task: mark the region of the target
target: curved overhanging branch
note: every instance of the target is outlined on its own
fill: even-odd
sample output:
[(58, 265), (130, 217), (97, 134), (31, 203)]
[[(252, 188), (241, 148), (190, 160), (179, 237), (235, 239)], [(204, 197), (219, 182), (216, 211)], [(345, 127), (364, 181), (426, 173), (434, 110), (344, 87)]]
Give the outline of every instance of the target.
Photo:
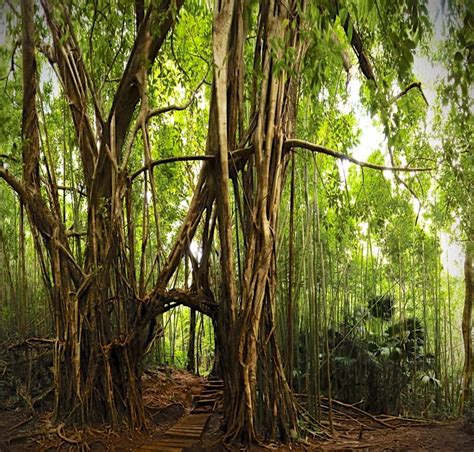
[(163, 107), (153, 109), (148, 111), (146, 118), (147, 121), (152, 118), (159, 115), (173, 111), (181, 111), (185, 110), (190, 107), (194, 100), (195, 100), (198, 93), (205, 81), (208, 75), (207, 71), (205, 75), (202, 79), (192, 93), (190, 97), (185, 104), (181, 105), (175, 105), (175, 104)]
[(184, 161), (205, 161), (214, 160), (216, 156), (214, 155), (195, 155), (193, 156), (182, 156), (170, 157), (162, 159), (157, 160), (153, 160), (136, 171), (130, 176), (130, 180), (132, 181), (145, 171), (153, 168), (160, 165), (177, 162)]
[[(211, 161), (216, 159), (218, 157), (214, 154), (206, 154), (202, 155), (178, 156), (165, 158), (163, 159), (153, 160), (136, 171), (129, 177), (130, 182), (134, 180), (141, 174), (145, 171), (160, 165), (177, 162), (188, 161)], [(253, 147), (249, 146), (249, 147), (238, 149), (230, 153), (229, 172), (232, 173), (238, 167), (236, 160), (242, 157), (250, 155), (253, 151)]]
[(379, 165), (367, 162), (360, 161), (353, 157), (348, 155), (307, 141), (296, 139), (289, 139), (285, 141), (285, 147), (287, 151), (289, 151), (294, 148), (300, 148), (315, 152), (320, 153), (353, 163), (363, 168), (369, 168), (377, 170), (384, 170), (396, 172), (426, 172), (436, 170), (430, 167), (426, 168), (399, 167)]
[(397, 95), (396, 95), (392, 101), (392, 103), (396, 102), (401, 98), (407, 94), (410, 90), (414, 89), (418, 89), (423, 99), (427, 106), (429, 106), (429, 105), (428, 101), (423, 91), (421, 86), (421, 82), (414, 82), (410, 84), (406, 87), (406, 88)]
[(149, 299), (149, 308), (146, 315), (142, 320), (145, 325), (153, 318), (165, 313), (174, 308), (181, 305), (194, 309), (214, 319), (216, 318), (219, 306), (215, 301), (213, 296), (210, 290), (189, 290), (176, 288), (168, 290), (160, 288), (154, 291), (152, 295)]
[(355, 27), (354, 22), (348, 13), (343, 25), (343, 27), (347, 37), (350, 41), (351, 45), (358, 60), (360, 69), (364, 75), (368, 80), (372, 80), (376, 83), (373, 69), (370, 61), (367, 55), (361, 38), (358, 32)]
[[(413, 167), (402, 167), (378, 165), (368, 162), (361, 161), (351, 156), (307, 141), (296, 139), (289, 139), (285, 141), (285, 148), (287, 152), (294, 148), (300, 148), (308, 150), (312, 152), (322, 153), (342, 160), (346, 160), (359, 166), (379, 170), (384, 170), (398, 172), (423, 172), (436, 170), (432, 167), (423, 168)], [(195, 155), (170, 157), (151, 161), (130, 175), (128, 180), (133, 181), (145, 171), (160, 165), (177, 162), (190, 161), (211, 161), (216, 159), (216, 155), (203, 154), (205, 155)], [(237, 158), (246, 157), (253, 153), (253, 147), (251, 146), (234, 151), (230, 153), (231, 159), (234, 165)], [(237, 168), (232, 167), (235, 171)]]
[(47, 244), (53, 242), (59, 251), (63, 254), (67, 261), (75, 284), (78, 288), (83, 276), (82, 270), (72, 255), (70, 250), (62, 243), (57, 240), (54, 232), (57, 226), (54, 218), (46, 207), (40, 193), (27, 187), (17, 178), (7, 170), (0, 166), (0, 179), (3, 179), (17, 194), (23, 204), (27, 206), (31, 207), (31, 219), (39, 232)]
[(4, 167), (0, 164), (0, 178), (4, 180), (17, 194), (21, 200), (24, 204), (27, 202), (28, 198), (27, 190), (26, 189), (18, 178), (17, 178)]
[[(153, 109), (149, 109), (147, 106), (143, 109), (144, 105), (142, 101), (142, 108), (140, 112), (133, 128), (130, 132), (126, 149), (124, 153), (124, 158), (122, 162), (122, 170), (126, 168), (130, 156), (132, 152), (133, 145), (139, 130), (141, 130), (146, 123), (152, 118), (159, 115), (174, 111), (182, 111), (191, 106), (195, 99), (208, 74), (207, 73), (192, 93), (189, 99), (182, 105), (177, 105), (175, 104)], [(153, 166), (144, 168), (140, 169), (140, 173), (147, 169), (153, 168)], [(178, 160), (171, 160), (171, 162), (176, 161), (180, 161)], [(167, 161), (162, 163), (168, 163)]]

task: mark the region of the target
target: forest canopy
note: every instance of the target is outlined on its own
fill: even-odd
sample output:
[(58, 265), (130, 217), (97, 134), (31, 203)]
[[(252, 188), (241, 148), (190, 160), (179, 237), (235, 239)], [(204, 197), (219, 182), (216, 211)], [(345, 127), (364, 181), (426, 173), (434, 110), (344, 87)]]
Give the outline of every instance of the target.
[[(141, 381), (145, 367), (168, 364), (198, 373), (219, 375), (224, 381), (223, 422), (226, 442), (292, 441), (316, 426), (334, 398), (371, 412), (442, 418), (472, 411), (472, 308), (474, 280), (474, 168), (472, 103), (473, 31), (474, 14), (467, 1), (368, 0), (215, 0), (94, 0), (7, 0), (0, 12), (0, 313), (0, 340), (16, 344), (43, 344), (28, 356), (42, 364), (0, 385), (0, 403), (7, 403), (8, 385), (29, 387), (17, 403), (51, 411), (55, 423), (146, 427)], [(464, 272), (452, 272), (452, 241), (463, 251)], [(40, 388), (25, 382), (42, 381)]]

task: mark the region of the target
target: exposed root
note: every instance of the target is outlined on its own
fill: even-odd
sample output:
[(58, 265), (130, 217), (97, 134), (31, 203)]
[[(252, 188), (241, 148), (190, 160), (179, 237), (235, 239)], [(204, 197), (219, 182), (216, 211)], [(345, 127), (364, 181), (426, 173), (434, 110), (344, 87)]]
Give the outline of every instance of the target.
[(31, 416), (24, 420), (23, 420), (10, 428), (10, 430), (11, 432), (19, 428), (28, 423), (32, 420), (33, 420), (33, 416)]
[(61, 425), (60, 423), (56, 429), (56, 431), (57, 435), (64, 441), (70, 444), (79, 444), (79, 441), (71, 438), (68, 438), (63, 432), (64, 425), (62, 422)]
[(382, 420), (371, 414), (353, 405), (332, 399), (332, 403), (345, 408), (352, 410), (361, 415), (369, 418), (375, 422), (387, 428), (396, 428), (393, 426), (388, 424)]

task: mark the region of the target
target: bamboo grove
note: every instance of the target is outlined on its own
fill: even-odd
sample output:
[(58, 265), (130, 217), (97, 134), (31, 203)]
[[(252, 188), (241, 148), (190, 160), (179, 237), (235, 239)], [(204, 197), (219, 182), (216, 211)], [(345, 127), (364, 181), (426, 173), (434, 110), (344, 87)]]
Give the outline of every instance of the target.
[[(33, 337), (52, 348), (52, 402), (55, 422), (145, 427), (140, 380), (145, 365), (156, 363), (187, 367), (190, 371), (218, 373), (224, 380), (224, 421), (227, 443), (290, 441), (319, 424), (340, 402), (361, 403), (370, 412), (444, 417), (467, 411), (471, 405), (473, 261), (473, 170), (471, 97), (472, 17), (467, 2), (451, 1), (446, 11), (447, 32), (432, 60), (446, 67), (447, 77), (437, 82), (437, 97), (431, 106), (413, 70), (415, 53), (428, 55), (434, 29), (425, 1), (216, 0), (213, 5), (199, 0), (78, 1), (24, 0), (4, 6), (1, 62), (2, 91), (0, 269), (1, 336)], [(349, 152), (362, 142), (357, 111), (373, 118), (385, 142), (363, 162)], [(465, 278), (452, 276), (446, 267), (440, 238), (452, 229), (465, 244)], [(349, 99), (356, 81), (358, 107)]]

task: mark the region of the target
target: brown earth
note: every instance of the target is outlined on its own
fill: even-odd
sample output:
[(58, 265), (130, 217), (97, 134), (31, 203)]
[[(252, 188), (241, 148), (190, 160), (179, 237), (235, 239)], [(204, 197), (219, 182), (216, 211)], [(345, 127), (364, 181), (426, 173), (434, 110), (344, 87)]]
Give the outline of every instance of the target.
[[(134, 450), (158, 437), (176, 423), (178, 419), (189, 414), (192, 408), (192, 398), (202, 390), (205, 379), (184, 372), (168, 369), (163, 369), (155, 372), (147, 372), (144, 376), (144, 399), (149, 419), (147, 434), (114, 433), (106, 425), (81, 430), (51, 425), (51, 413), (40, 414), (35, 418), (25, 410), (0, 411), (0, 451), (15, 451), (32, 450), (43, 451), (90, 450), (95, 451), (114, 450), (119, 451)], [(363, 412), (353, 413), (350, 406), (341, 406), (334, 417), (335, 434), (322, 434), (318, 440), (307, 438), (297, 445), (287, 446), (268, 444), (266, 449), (251, 446), (250, 451), (276, 450), (281, 451), (385, 451), (389, 452), (414, 451), (474, 451), (474, 435), (467, 432), (460, 421), (452, 422), (431, 422), (387, 416), (376, 417)], [(232, 450), (221, 446), (220, 413), (214, 413), (207, 424), (207, 429), (203, 434), (201, 442), (185, 450), (191, 452)], [(322, 426), (327, 431), (329, 426), (325, 421)]]
[(99, 425), (94, 428), (78, 429), (73, 427), (53, 426), (51, 422), (51, 412), (36, 413), (36, 418), (25, 409), (0, 410), (0, 452), (9, 451), (15, 452), (26, 450), (45, 451), (90, 450), (94, 451), (117, 450), (133, 450), (153, 437), (168, 429), (181, 417), (190, 412), (193, 395), (201, 391), (205, 379), (188, 373), (167, 368), (154, 371), (146, 371), (143, 377), (143, 395), (145, 407), (148, 417), (147, 433), (135, 434), (125, 431), (121, 433), (112, 432), (108, 425)]
[(450, 423), (419, 424), (415, 423), (390, 429), (385, 428), (361, 433), (363, 437), (359, 440), (359, 435), (349, 434), (346, 439), (342, 434), (340, 438), (325, 442), (320, 445), (308, 450), (318, 450), (325, 451), (329, 450), (340, 451), (348, 451), (352, 450), (363, 451), (382, 451), (391, 452), (414, 451), (469, 451), (474, 452), (474, 436), (465, 431), (461, 422), (454, 422)]
[[(439, 423), (420, 423), (414, 421), (392, 428), (379, 428), (362, 432), (354, 430), (342, 431), (335, 433), (333, 438), (325, 440), (318, 440), (304, 441), (303, 444), (288, 446), (269, 445), (271, 450), (286, 451), (362, 451), (405, 452), (405, 451), (474, 452), (474, 435), (467, 433), (461, 422)], [(217, 452), (228, 450), (220, 445), (215, 445), (216, 436), (213, 444), (210, 440), (199, 449), (195, 448), (192, 452), (205, 451)], [(250, 452), (262, 452), (267, 449), (256, 447), (251, 447)], [(186, 450), (191, 452), (191, 448)]]

